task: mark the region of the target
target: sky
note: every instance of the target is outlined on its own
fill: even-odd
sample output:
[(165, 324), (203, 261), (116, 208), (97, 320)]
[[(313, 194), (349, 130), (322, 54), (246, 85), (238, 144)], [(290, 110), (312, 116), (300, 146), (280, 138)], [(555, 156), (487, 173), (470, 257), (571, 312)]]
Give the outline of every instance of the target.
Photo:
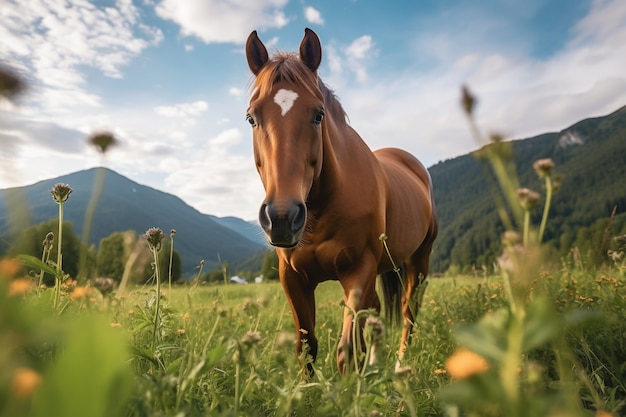
[[(322, 40), (323, 56), (319, 75), (340, 99), (352, 125), (372, 149), (393, 146), (409, 150), (428, 167), (475, 150), (482, 145), (472, 137), (459, 103), (461, 87), (466, 84), (478, 99), (476, 118), (483, 132), (497, 132), (513, 140), (561, 130), (582, 119), (606, 115), (626, 104), (626, 0), (414, 0), (382, 2), (375, 0), (114, 0), (0, 0), (0, 65), (21, 76), (28, 89), (14, 101), (0, 100), (0, 189), (29, 184), (103, 164), (136, 182), (176, 195), (202, 213), (254, 220), (265, 194), (254, 167), (250, 126), (245, 119), (252, 77), (245, 59), (244, 42), (254, 29), (270, 51), (297, 51), (306, 26), (314, 30)], [(87, 144), (88, 135), (103, 130), (112, 132), (120, 143), (103, 156)]]

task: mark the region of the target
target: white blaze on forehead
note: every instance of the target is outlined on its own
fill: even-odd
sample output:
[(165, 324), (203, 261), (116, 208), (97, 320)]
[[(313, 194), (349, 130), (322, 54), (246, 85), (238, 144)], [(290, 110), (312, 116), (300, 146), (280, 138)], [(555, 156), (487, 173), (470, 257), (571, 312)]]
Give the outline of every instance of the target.
[(294, 103), (298, 96), (296, 92), (289, 90), (284, 89), (280, 89), (276, 94), (273, 101), (281, 107), (281, 115), (284, 116), (292, 107)]

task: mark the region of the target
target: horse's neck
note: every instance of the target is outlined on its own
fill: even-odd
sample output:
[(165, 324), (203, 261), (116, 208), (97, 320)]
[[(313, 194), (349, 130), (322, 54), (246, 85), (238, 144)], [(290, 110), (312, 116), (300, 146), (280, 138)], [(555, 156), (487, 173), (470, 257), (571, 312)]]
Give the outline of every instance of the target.
[[(310, 192), (307, 204), (322, 207), (334, 198), (340, 198), (339, 194), (346, 185), (355, 182), (350, 178), (354, 173), (350, 167), (363, 162), (372, 155), (362, 139), (350, 126), (339, 127), (333, 122), (327, 124), (323, 138), (323, 163), (320, 176), (316, 179)], [(369, 166), (369, 163), (364, 165)]]

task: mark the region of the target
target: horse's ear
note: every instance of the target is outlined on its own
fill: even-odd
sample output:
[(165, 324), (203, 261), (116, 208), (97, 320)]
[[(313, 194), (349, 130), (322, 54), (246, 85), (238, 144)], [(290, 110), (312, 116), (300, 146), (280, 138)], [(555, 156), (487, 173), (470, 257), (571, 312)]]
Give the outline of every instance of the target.
[(316, 72), (321, 62), (322, 56), (322, 50), (320, 41), (315, 32), (308, 28), (306, 28), (304, 37), (300, 45), (299, 53), (302, 61), (312, 72)]
[(266, 48), (260, 39), (258, 37), (256, 30), (251, 33), (247, 39), (246, 44), (246, 56), (249, 67), (252, 73), (256, 76), (264, 65), (268, 62), (269, 56)]

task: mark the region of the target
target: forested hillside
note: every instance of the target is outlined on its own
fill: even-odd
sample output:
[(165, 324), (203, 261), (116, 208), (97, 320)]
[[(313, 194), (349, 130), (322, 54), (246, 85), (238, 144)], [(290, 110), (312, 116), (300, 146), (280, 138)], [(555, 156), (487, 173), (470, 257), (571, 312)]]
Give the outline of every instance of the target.
[[(544, 134), (530, 139), (514, 141), (513, 148), (521, 187), (528, 187), (544, 195), (543, 185), (532, 168), (534, 161), (544, 158), (552, 158), (555, 163), (554, 171), (561, 179), (560, 186), (553, 199), (545, 239), (554, 249), (553, 254), (557, 260), (568, 253), (574, 246), (590, 262), (598, 262), (614, 242), (604, 236), (614, 207), (617, 215), (610, 223), (610, 236), (626, 234), (626, 106), (607, 116), (584, 120), (560, 132)], [(472, 268), (491, 267), (500, 250), (500, 238), (503, 228), (497, 214), (489, 178), (491, 174), (490, 168), (469, 154), (439, 163), (429, 169), (434, 183), (436, 205), (440, 221), (440, 231), (431, 260), (431, 271), (444, 272), (452, 266), (468, 271)], [(543, 204), (535, 212), (535, 224), (538, 224)]]

